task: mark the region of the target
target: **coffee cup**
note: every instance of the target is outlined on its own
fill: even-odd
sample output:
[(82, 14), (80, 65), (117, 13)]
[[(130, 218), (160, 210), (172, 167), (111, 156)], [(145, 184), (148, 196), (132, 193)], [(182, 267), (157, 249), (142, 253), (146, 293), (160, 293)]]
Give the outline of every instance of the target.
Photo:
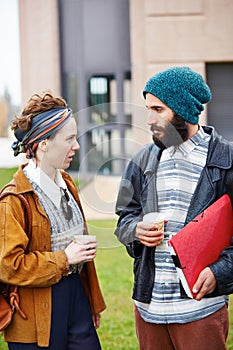
[(75, 242), (78, 244), (84, 245), (92, 243), (96, 243), (97, 239), (96, 241), (96, 236), (92, 235), (79, 235), (75, 237)]
[(143, 217), (143, 222), (144, 222), (152, 224), (157, 224), (158, 226), (157, 231), (159, 231), (163, 232), (164, 230), (164, 223), (165, 217), (163, 213), (157, 212), (152, 212), (145, 214)]

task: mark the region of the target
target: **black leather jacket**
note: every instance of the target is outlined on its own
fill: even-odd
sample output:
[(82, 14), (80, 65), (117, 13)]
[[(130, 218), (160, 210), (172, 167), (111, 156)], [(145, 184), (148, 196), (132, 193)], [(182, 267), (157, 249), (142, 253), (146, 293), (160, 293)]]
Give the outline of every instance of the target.
[[(134, 234), (137, 223), (142, 220), (143, 215), (149, 212), (157, 211), (156, 172), (161, 151), (153, 143), (144, 147), (130, 162), (122, 178), (116, 205), (116, 212), (119, 217), (118, 223), (115, 233), (119, 240), (125, 245), (130, 256), (134, 258), (134, 280), (133, 299), (146, 303), (150, 303), (152, 292), (155, 272), (154, 257), (155, 248), (149, 248), (143, 245), (135, 238)], [(213, 127), (203, 127), (204, 131), (211, 135), (206, 164), (202, 171), (195, 191), (193, 195), (187, 215), (185, 225), (189, 222), (197, 215), (209, 206), (223, 194), (228, 193), (233, 204), (233, 145), (218, 135)], [(231, 246), (223, 250), (218, 260), (209, 266), (215, 276), (217, 283), (216, 290), (210, 296), (227, 295), (233, 293), (233, 236)]]

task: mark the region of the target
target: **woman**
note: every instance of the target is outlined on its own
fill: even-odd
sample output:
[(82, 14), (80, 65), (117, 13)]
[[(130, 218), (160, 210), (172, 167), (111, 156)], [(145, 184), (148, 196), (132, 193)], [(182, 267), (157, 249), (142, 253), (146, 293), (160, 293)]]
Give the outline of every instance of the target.
[(14, 182), (16, 186), (11, 188), (18, 193), (26, 194), (32, 210), (32, 234), (29, 245), (29, 253), (25, 254), (28, 241), (24, 226), (24, 212), (20, 201), (17, 197), (10, 195), (0, 202), (0, 275), (3, 282), (19, 286), (20, 306), (27, 316), (26, 320), (22, 319), (18, 313), (14, 312), (13, 321), (4, 332), (4, 337), (8, 344), (9, 350), (29, 350), (40, 349), (67, 350), (82, 349), (97, 350), (101, 349), (98, 337), (95, 328), (99, 328), (100, 318), (100, 313), (105, 309), (105, 305), (98, 282), (93, 261), (96, 255), (97, 242), (94, 241), (86, 245), (77, 243), (75, 239), (78, 235), (87, 234), (86, 225), (75, 184), (69, 175), (63, 170), (68, 168), (78, 148), (76, 123), (71, 111), (63, 99), (54, 97), (49, 92), (42, 95), (33, 95), (19, 117), (13, 120), (12, 125), (17, 141), (13, 143), (14, 154), (25, 153), (29, 160), (28, 164), (21, 166), (14, 176)]

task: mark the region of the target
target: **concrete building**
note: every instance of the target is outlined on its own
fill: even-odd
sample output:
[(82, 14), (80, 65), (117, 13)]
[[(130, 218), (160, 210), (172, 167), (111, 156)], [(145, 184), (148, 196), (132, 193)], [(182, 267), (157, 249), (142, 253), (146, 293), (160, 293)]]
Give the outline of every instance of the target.
[[(132, 90), (132, 103), (138, 103), (140, 89), (148, 77), (161, 70), (174, 65), (187, 65), (204, 76), (213, 91), (213, 100), (208, 105), (208, 111), (202, 117), (201, 122), (215, 125), (218, 131), (229, 139), (233, 140), (233, 121), (232, 117), (233, 97), (233, 44), (232, 40), (233, 30), (233, 0), (192, 0), (188, 1), (182, 0), (130, 0), (130, 7), (131, 62)], [(141, 124), (141, 117), (133, 114), (133, 123)], [(137, 136), (142, 138), (144, 134)]]
[(74, 166), (79, 167), (83, 174), (97, 171), (103, 174), (120, 174), (125, 166), (125, 159), (129, 158), (140, 147), (151, 139), (146, 122), (146, 114), (141, 92), (147, 78), (158, 71), (174, 65), (187, 65), (203, 75), (213, 90), (213, 100), (209, 103), (207, 111), (201, 116), (201, 122), (216, 125), (217, 131), (233, 141), (233, 119), (231, 113), (233, 106), (233, 20), (233, 0), (107, 0), (43, 0), (39, 1), (19, 0), (21, 58), (22, 72), (22, 97), (24, 103), (32, 93), (49, 89), (64, 96), (72, 107), (77, 112), (81, 146), (80, 155), (81, 163), (78, 159)]

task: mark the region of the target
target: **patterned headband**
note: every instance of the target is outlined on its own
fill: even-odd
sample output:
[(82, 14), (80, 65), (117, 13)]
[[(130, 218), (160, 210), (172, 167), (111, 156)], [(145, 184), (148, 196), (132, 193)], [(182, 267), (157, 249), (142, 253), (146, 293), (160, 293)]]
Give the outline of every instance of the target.
[(14, 151), (14, 156), (16, 156), (20, 153), (26, 153), (26, 158), (31, 158), (34, 156), (34, 152), (39, 142), (47, 138), (63, 127), (72, 115), (72, 110), (68, 108), (56, 108), (41, 113), (33, 117), (31, 126), (29, 130), (25, 131), (18, 129), (15, 132), (15, 137), (18, 139), (11, 146)]

